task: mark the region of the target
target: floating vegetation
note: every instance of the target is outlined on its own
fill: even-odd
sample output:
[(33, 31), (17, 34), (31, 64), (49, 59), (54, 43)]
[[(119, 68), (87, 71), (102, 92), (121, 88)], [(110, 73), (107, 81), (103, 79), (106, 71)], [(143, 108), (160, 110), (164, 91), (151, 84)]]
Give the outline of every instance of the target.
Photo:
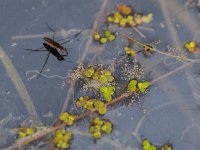
[(103, 115), (107, 113), (107, 107), (105, 103), (103, 101), (94, 99), (90, 99), (89, 96), (81, 96), (76, 102), (76, 106), (79, 107), (81, 107), (85, 109), (85, 110), (89, 110), (89, 111), (97, 109), (95, 110), (98, 110), (98, 113), (102, 115)]
[[(98, 93), (100, 87), (105, 86), (115, 86), (116, 84), (115, 80), (114, 82), (114, 77), (111, 72), (110, 69), (105, 69), (101, 66), (103, 65), (98, 65), (94, 64), (96, 65), (91, 65), (86, 67), (81, 70), (83, 72), (81, 73), (80, 73), (80, 69), (78, 72), (79, 72), (79, 78), (77, 79), (79, 80), (81, 79), (83, 83), (82, 88), (83, 91), (85, 92), (92, 91)], [(75, 72), (77, 73), (77, 71)]]
[[(178, 60), (192, 60), (186, 57), (180, 47), (176, 48), (168, 48), (167, 52), (160, 51), (156, 49), (150, 44), (143, 44), (143, 43), (131, 38), (125, 34), (108, 30), (111, 25), (115, 24), (118, 30), (118, 27), (133, 28), (142, 24), (151, 22), (153, 19), (153, 14), (144, 15), (137, 13), (129, 6), (122, 4), (116, 6), (116, 10), (109, 14), (105, 19), (107, 30), (94, 29), (93, 31), (97, 31), (92, 35), (94, 41), (103, 45), (116, 39), (116, 35), (124, 35), (120, 38), (126, 37), (126, 40), (135, 44), (141, 49), (133, 48), (129, 45), (124, 47), (125, 56), (118, 58), (120, 63), (115, 65), (113, 70), (111, 65), (105, 66), (102, 64), (79, 64), (77, 68), (70, 73), (70, 82), (77, 86), (79, 91), (84, 96), (80, 96), (75, 95), (75, 104), (78, 110), (82, 108), (83, 112), (75, 115), (74, 112), (64, 112), (59, 115), (55, 125), (48, 127), (41, 131), (37, 131), (37, 128), (21, 128), (17, 131), (18, 139), (13, 147), (17, 149), (23, 145), (27, 145), (43, 137), (45, 142), (49, 141), (55, 148), (62, 149), (66, 149), (70, 148), (70, 143), (73, 137), (72, 131), (68, 130), (69, 126), (73, 126), (76, 122), (91, 115), (96, 117), (90, 120), (89, 131), (94, 139), (100, 139), (105, 134), (111, 134), (114, 126), (111, 121), (103, 119), (104, 115), (109, 111), (110, 107), (125, 101), (128, 99), (133, 101), (133, 103), (139, 102), (148, 92), (148, 88), (163, 78), (175, 73), (176, 71), (170, 73), (156, 80), (147, 79), (144, 73), (144, 66), (142, 66), (142, 62), (138, 62), (135, 56), (141, 52), (146, 56), (151, 56), (152, 53), (157, 53), (165, 55), (169, 57), (175, 58)], [(171, 150), (174, 148), (169, 144), (165, 144), (161, 147), (153, 145), (148, 139), (144, 139), (141, 144), (142, 150), (156, 150), (160, 148), (162, 150)], [(194, 53), (198, 50), (198, 44), (194, 41), (190, 41), (183, 46), (190, 52)], [(142, 59), (146, 59), (146, 57), (142, 57)], [(46, 136), (51, 134), (53, 136)], [(180, 71), (180, 68), (176, 69)]]
[(103, 95), (104, 99), (107, 101), (111, 101), (112, 97), (112, 95), (113, 95), (115, 91), (115, 87), (113, 86), (109, 86), (107, 87), (100, 87), (100, 91)]
[(65, 112), (63, 113), (59, 116), (59, 120), (69, 126), (73, 125), (75, 120), (75, 116), (73, 115), (68, 114), (70, 113)]
[(111, 42), (116, 39), (116, 36), (117, 34), (113, 32), (112, 34), (110, 31), (106, 30), (107, 31), (98, 32), (94, 33), (93, 39), (97, 42), (102, 43), (100, 44), (104, 44), (108, 42), (109, 40)]
[(165, 145), (161, 146), (161, 150), (173, 150), (173, 148), (171, 144), (163, 144)]
[(36, 133), (37, 129), (35, 128), (19, 128), (18, 131), (18, 135), (20, 138), (28, 136), (33, 134)]
[(135, 80), (131, 80), (128, 85), (128, 91), (132, 92), (136, 92), (137, 90), (137, 86), (139, 90), (139, 91), (143, 93), (144, 93), (146, 89), (150, 86), (150, 82), (147, 81), (143, 82), (139, 82)]
[(100, 139), (104, 133), (106, 134), (110, 134), (112, 131), (112, 123), (103, 119), (98, 118), (100, 117), (96, 117), (91, 121), (90, 125), (91, 124), (89, 128), (89, 130), (92, 135), (94, 139)]
[(116, 8), (117, 11), (112, 13), (107, 16), (107, 21), (108, 23), (117, 24), (121, 27), (132, 27), (140, 25), (144, 23), (148, 23), (152, 21), (153, 19), (153, 15), (150, 13), (146, 15), (142, 15), (137, 13), (134, 13), (132, 8), (126, 5), (118, 5)]
[(125, 53), (129, 56), (136, 56), (137, 52), (131, 48), (129, 47), (124, 47)]
[(141, 144), (143, 150), (173, 150), (173, 148), (171, 144), (165, 144), (160, 147), (160, 146), (153, 145), (150, 140), (146, 139), (144, 139)]
[(141, 145), (142, 145), (143, 150), (157, 150), (157, 147), (156, 146), (151, 144), (151, 142), (147, 139), (145, 139), (143, 140)]
[(54, 139), (53, 137), (53, 142), (54, 142), (57, 148), (66, 149), (68, 149), (70, 146), (70, 142), (73, 136), (72, 132), (70, 131), (61, 130), (57, 130)]
[(189, 52), (193, 54), (197, 52), (198, 48), (198, 46), (196, 42), (197, 41), (191, 41), (187, 43), (184, 45), (184, 49), (185, 47)]

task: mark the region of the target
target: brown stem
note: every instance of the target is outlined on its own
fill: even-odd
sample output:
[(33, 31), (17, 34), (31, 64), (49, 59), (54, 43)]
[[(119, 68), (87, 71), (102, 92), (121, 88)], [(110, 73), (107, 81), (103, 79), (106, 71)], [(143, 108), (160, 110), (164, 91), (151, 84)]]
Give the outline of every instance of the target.
[[(45, 136), (56, 131), (57, 130), (61, 129), (66, 126), (63, 124), (59, 124), (61, 125), (57, 125), (54, 127), (50, 127), (43, 131), (39, 131), (36, 133), (30, 136), (26, 137), (23, 138), (18, 140), (13, 146), (11, 146), (3, 150), (13, 150), (21, 147), (28, 144)], [(170, 72), (152, 81), (151, 84), (152, 85), (174, 74), (183, 69), (196, 63), (200, 62), (200, 60), (198, 59), (191, 62), (184, 64), (186, 65), (181, 66)], [(132, 94), (131, 92), (128, 92), (124, 93), (118, 97), (113, 99), (113, 100), (106, 104), (106, 106), (109, 106), (117, 103), (122, 101), (122, 100), (126, 98)], [(77, 116), (75, 119), (77, 121), (82, 119), (96, 112), (98, 110), (96, 109), (91, 110), (93, 111), (88, 111), (82, 114)]]

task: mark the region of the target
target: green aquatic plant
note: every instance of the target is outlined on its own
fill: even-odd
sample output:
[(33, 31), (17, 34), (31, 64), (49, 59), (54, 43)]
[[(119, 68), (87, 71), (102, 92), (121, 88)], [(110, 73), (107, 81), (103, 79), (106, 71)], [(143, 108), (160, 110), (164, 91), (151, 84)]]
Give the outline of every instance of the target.
[(131, 48), (129, 47), (124, 47), (125, 53), (126, 55), (131, 56), (136, 56), (137, 52)]
[(131, 80), (128, 85), (128, 91), (133, 92), (135, 92), (137, 88), (136, 86), (138, 82), (135, 80)]
[(112, 95), (113, 95), (115, 91), (115, 87), (114, 86), (110, 86), (106, 87), (102, 86), (104, 87), (100, 87), (100, 91), (103, 95), (103, 96), (106, 101), (110, 101), (112, 99)]
[(80, 98), (79, 96), (79, 100), (78, 98), (75, 103), (77, 107), (83, 107), (89, 99), (89, 96), (81, 96)]
[(111, 32), (107, 30), (103, 31), (94, 33), (93, 37), (94, 41), (101, 43), (102, 44), (106, 44), (109, 40), (111, 42), (116, 39), (116, 34)]
[(146, 139), (142, 141), (142, 148), (145, 150), (149, 149), (151, 145), (151, 142), (148, 140)]
[(57, 148), (66, 149), (68, 149), (70, 146), (70, 142), (73, 136), (72, 132), (70, 131), (57, 130), (55, 135), (53, 139), (53, 141), (55, 144)]
[(94, 68), (92, 67), (90, 67), (88, 68), (83, 71), (83, 75), (89, 78), (93, 75), (94, 71)]
[(184, 46), (184, 48), (186, 48), (189, 52), (194, 54), (195, 53), (197, 52), (197, 48), (198, 46), (196, 41), (189, 41), (191, 42), (187, 42)]
[(140, 91), (140, 92), (144, 93), (146, 89), (150, 86), (150, 82), (146, 81), (144, 82), (140, 82), (138, 83), (138, 87)]
[(19, 128), (18, 131), (18, 135), (20, 138), (31, 135), (35, 133), (36, 133), (37, 129), (35, 128)]
[(64, 123), (69, 126), (73, 125), (75, 120), (75, 116), (73, 115), (68, 114), (70, 113), (65, 112), (63, 113), (59, 116), (59, 120), (63, 122)]
[(160, 150), (173, 150), (173, 148), (171, 144), (165, 144), (161, 146)]
[(143, 150), (157, 150), (157, 147), (156, 146), (151, 144), (151, 143), (148, 139), (144, 139), (141, 144)]
[(87, 96), (82, 96), (78, 99), (77, 99), (76, 103), (75, 103), (77, 107), (82, 107), (86, 110), (92, 111), (91, 110), (97, 109), (99, 114), (103, 115), (107, 113), (107, 108), (106, 104), (102, 101), (101, 100), (91, 99)]
[(138, 88), (140, 92), (144, 93), (149, 86), (150, 86), (150, 82), (147, 81), (143, 82), (139, 82), (136, 80), (131, 80), (128, 85), (128, 91), (132, 92), (136, 92), (137, 91), (137, 87)]
[(114, 79), (114, 78), (111, 73), (110, 70), (105, 70), (102, 75), (101, 74), (98, 80), (98, 81), (100, 84), (104, 84), (108, 82), (112, 82)]
[(106, 134), (110, 134), (112, 131), (112, 123), (108, 121), (98, 118), (100, 117), (96, 117), (94, 118), (93, 118), (90, 124), (91, 124), (89, 128), (89, 130), (92, 135), (94, 139), (100, 139), (104, 133)]

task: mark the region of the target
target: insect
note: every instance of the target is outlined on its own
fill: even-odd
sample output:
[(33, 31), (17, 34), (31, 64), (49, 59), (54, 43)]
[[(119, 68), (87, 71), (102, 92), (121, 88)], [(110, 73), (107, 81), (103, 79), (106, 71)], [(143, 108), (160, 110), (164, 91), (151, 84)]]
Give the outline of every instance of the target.
[[(50, 37), (45, 37), (43, 38), (45, 42), (43, 43), (43, 47), (42, 47), (35, 49), (26, 49), (24, 50), (37, 51), (46, 51), (48, 52), (44, 63), (41, 70), (40, 70), (39, 74), (41, 74), (47, 62), (50, 55), (51, 54), (56, 57), (59, 61), (65, 60), (64, 57), (69, 55), (68, 54), (67, 48), (63, 47), (62, 45), (68, 42), (80, 34), (83, 30), (80, 31), (75, 34), (71, 37), (67, 37), (67, 38), (56, 41), (54, 40), (55, 32), (47, 23), (47, 25), (50, 29), (51, 30), (53, 31), (53, 39), (49, 38)], [(67, 40), (61, 43), (57, 43), (60, 41), (63, 41), (61, 40)], [(58, 51), (60, 51), (65, 54), (62, 54)], [(46, 49), (43, 49), (44, 48)]]

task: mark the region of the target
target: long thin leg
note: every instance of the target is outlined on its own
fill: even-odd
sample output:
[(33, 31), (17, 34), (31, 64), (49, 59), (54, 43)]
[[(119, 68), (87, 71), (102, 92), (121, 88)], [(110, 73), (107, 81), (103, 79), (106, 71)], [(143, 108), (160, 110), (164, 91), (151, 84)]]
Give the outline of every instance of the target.
[[(62, 45), (69, 42), (74, 38), (76, 37), (84, 31), (84, 29), (78, 32), (72, 36), (65, 39), (69, 39), (66, 41), (61, 43), (61, 45)], [(57, 40), (60, 41), (62, 40)], [(63, 40), (65, 40), (64, 38)]]
[(46, 24), (48, 27), (53, 33), (53, 41), (55, 36), (55, 31), (47, 22)]
[(40, 51), (38, 52), (43, 51), (49, 51), (47, 50), (41, 50), (35, 49), (37, 50), (33, 49), (26, 49), (24, 50), (33, 51), (38, 51), (36, 52)]
[(38, 78), (39, 76), (42, 72), (47, 62), (50, 55), (50, 52), (48, 52), (48, 53), (43, 66), (42, 67), (41, 71), (39, 73)]
[(45, 47), (39, 47), (41, 48), (33, 49), (24, 49), (27, 50), (38, 51), (42, 49), (43, 48)]

